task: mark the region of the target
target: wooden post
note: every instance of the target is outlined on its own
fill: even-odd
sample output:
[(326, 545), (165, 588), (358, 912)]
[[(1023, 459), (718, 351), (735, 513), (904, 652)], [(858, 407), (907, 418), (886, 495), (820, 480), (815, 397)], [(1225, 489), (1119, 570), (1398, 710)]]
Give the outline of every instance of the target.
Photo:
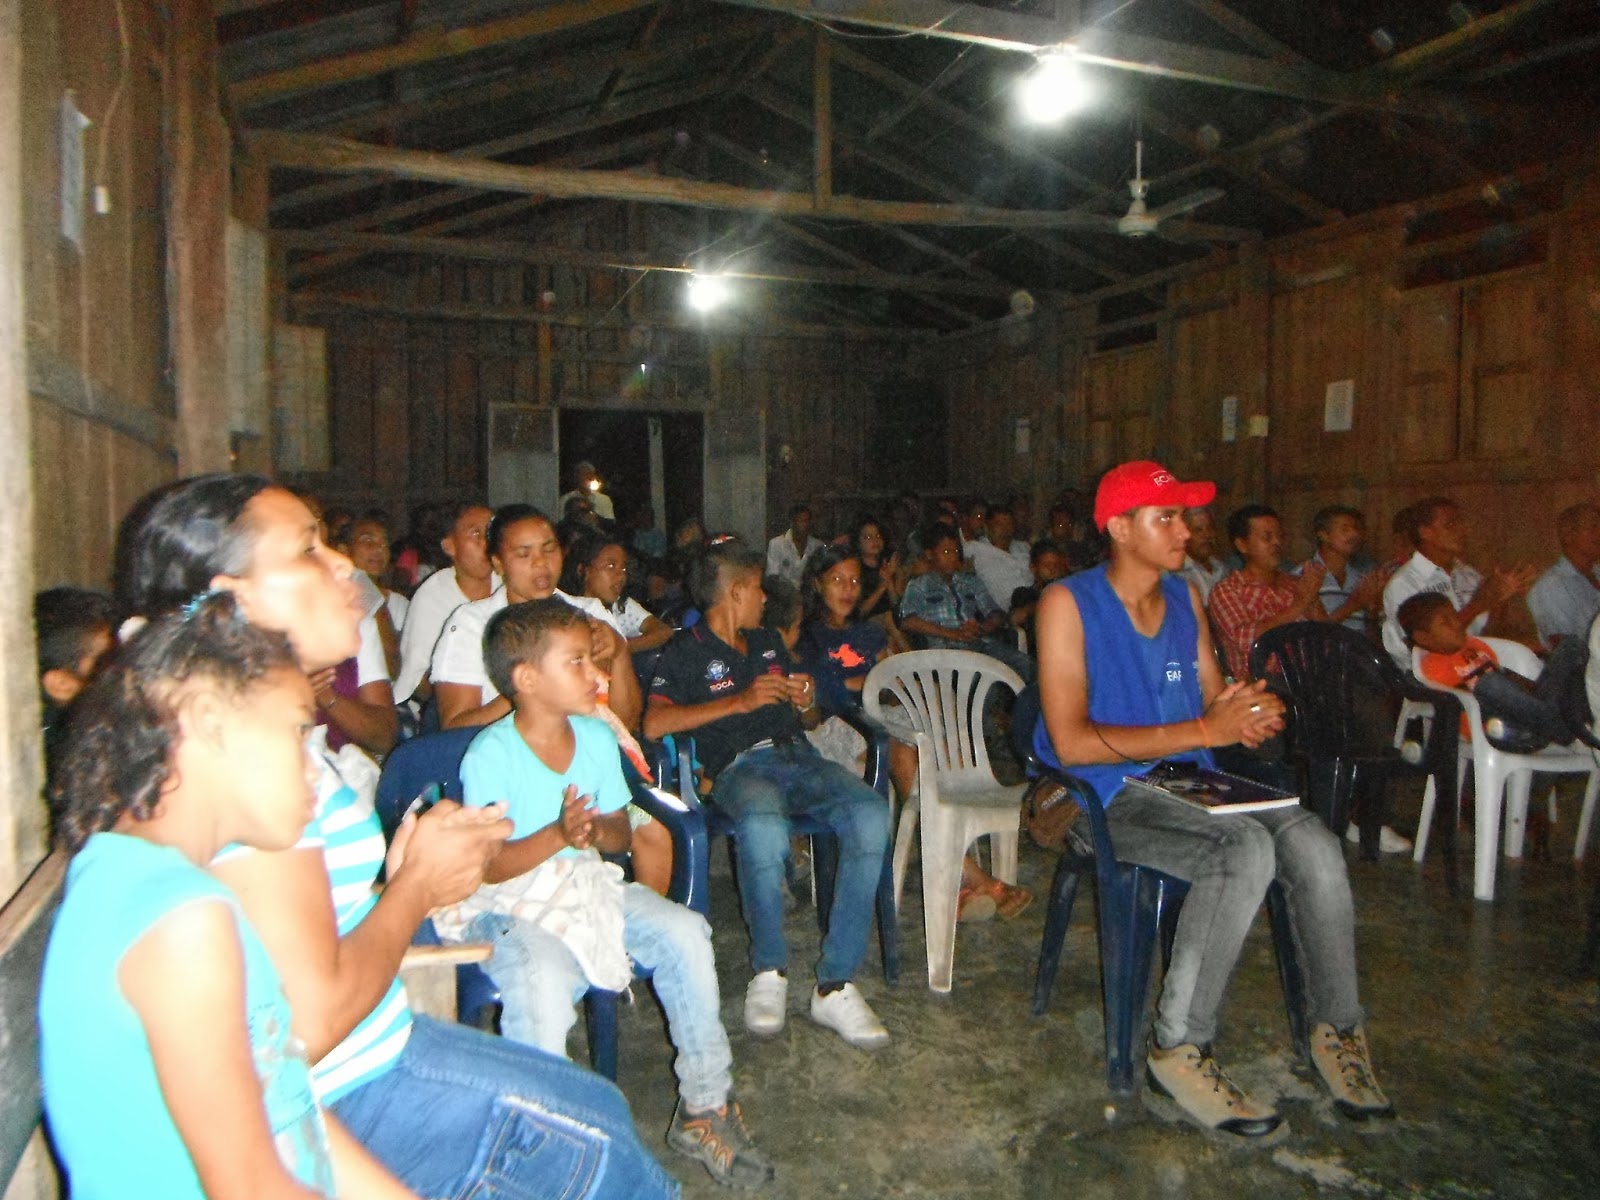
[(827, 208), (832, 198), (831, 125), (831, 40), (826, 30), (818, 26), (816, 31), (814, 69), (814, 171), (813, 184), (815, 204), (819, 210)]
[(226, 225), (231, 199), (228, 134), (217, 103), (217, 50), (213, 7), (209, 0), (173, 0), (165, 103), (171, 140), (167, 153), (172, 166), (168, 196), (168, 300), (178, 412), (179, 469), (184, 474), (227, 470), (231, 459), (226, 400)]

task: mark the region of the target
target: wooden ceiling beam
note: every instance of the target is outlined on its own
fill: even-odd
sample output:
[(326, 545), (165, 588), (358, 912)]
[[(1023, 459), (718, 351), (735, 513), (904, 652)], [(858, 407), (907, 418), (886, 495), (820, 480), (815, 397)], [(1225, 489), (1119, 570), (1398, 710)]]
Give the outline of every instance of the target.
[(776, 214), (884, 224), (983, 226), (1048, 229), (1080, 224), (1081, 216), (1046, 210), (1018, 210), (978, 204), (932, 204), (836, 196), (825, 206), (818, 206), (810, 194), (746, 189), (735, 186), (617, 171), (579, 170), (517, 165), (437, 153), (388, 148), (319, 135), (256, 129), (245, 134), (246, 143), (268, 166), (337, 174), (382, 175), (510, 193), (549, 195), (554, 198), (604, 198), (736, 211), (770, 211)]
[[(275, 245), (289, 251), (358, 251), (362, 253), (399, 254), (599, 270), (650, 271), (690, 274), (696, 269), (682, 260), (638, 251), (593, 250), (501, 240), (451, 238), (365, 233), (342, 233), (313, 230), (275, 230), (270, 234)], [(840, 269), (774, 264), (762, 269), (743, 269), (734, 264), (716, 269), (728, 277), (776, 282), (853, 287), (1006, 300), (1011, 289), (962, 280), (936, 280), (877, 269)]]
[(340, 84), (462, 55), (505, 43), (548, 35), (641, 8), (656, 0), (566, 0), (525, 13), (467, 28), (422, 30), (399, 44), (358, 51), (257, 76), (229, 86), (231, 102), (240, 111), (290, 94)]
[(304, 311), (347, 311), (428, 320), (509, 323), (599, 329), (652, 328), (699, 334), (710, 333), (765, 336), (833, 337), (932, 340), (933, 331), (890, 326), (828, 325), (788, 321), (764, 315), (753, 323), (712, 316), (674, 318), (645, 315), (630, 317), (614, 314), (610, 310), (556, 312), (502, 305), (476, 305), (410, 304), (366, 296), (316, 292), (290, 292), (289, 303)]
[(1307, 61), (1303, 56), (1218, 0), (1181, 0), (1186, 4), (1228, 32), (1252, 50), (1280, 63), (1302, 64)]
[[(520, 132), (441, 153), (443, 157), (489, 159), (526, 150), (555, 141), (578, 136), (659, 112), (692, 104), (716, 92), (720, 86), (719, 81), (712, 80), (631, 99), (597, 114), (576, 112)], [(356, 177), (330, 180), (298, 189), (274, 198), (269, 207), (272, 213), (279, 214), (310, 204), (323, 202), (382, 184), (383, 179)]]
[[(659, 0), (638, 30), (629, 45), (628, 52), (639, 53), (646, 51), (653, 40), (666, 13), (670, 0)], [(628, 67), (619, 62), (608, 76), (591, 108), (591, 113), (599, 113), (612, 101), (628, 71)]]
[(735, 42), (753, 38), (765, 28), (758, 18), (721, 22), (715, 27), (653, 43), (651, 48), (617, 50), (610, 46), (586, 52), (564, 53), (528, 69), (485, 83), (478, 83), (345, 116), (316, 115), (283, 123), (282, 128), (315, 130), (355, 137), (392, 125), (402, 125), (421, 119), (438, 119), (463, 110), (482, 111), (494, 108), (527, 93), (564, 88), (610, 66), (619, 71), (633, 71), (661, 61), (681, 61), (709, 50), (720, 50)]
[(1427, 106), (1421, 99), (1397, 97), (1391, 81), (1338, 73), (1309, 65), (1290, 65), (1247, 55), (1131, 34), (1096, 26), (1083, 29), (1057, 20), (969, 4), (952, 5), (939, 0), (730, 0), (728, 2), (816, 21), (845, 23), (977, 44), (1000, 50), (1030, 53), (1069, 44), (1075, 46), (1080, 59), (1089, 64), (1188, 81), (1270, 93), (1308, 101), (1384, 109)]

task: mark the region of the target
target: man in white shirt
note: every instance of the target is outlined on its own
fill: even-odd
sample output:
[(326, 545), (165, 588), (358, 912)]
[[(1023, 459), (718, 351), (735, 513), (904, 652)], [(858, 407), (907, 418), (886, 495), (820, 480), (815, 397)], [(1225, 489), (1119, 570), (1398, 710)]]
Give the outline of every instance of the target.
[(814, 551), (822, 548), (823, 543), (811, 535), (812, 515), (809, 505), (797, 504), (791, 510), (790, 526), (785, 532), (770, 540), (768, 546), (766, 574), (779, 576), (799, 588), (806, 562)]
[(1410, 507), (1411, 541), (1417, 548), (1412, 557), (1394, 572), (1383, 592), (1383, 643), (1397, 664), (1408, 673), (1411, 666), (1411, 650), (1397, 620), (1399, 606), (1412, 596), (1426, 590), (1448, 595), (1471, 635), (1481, 635), (1493, 611), (1528, 588), (1534, 575), (1530, 566), (1513, 569), (1495, 568), (1487, 578), (1461, 559), (1468, 527), (1457, 503), (1448, 497), (1429, 497)]
[(1600, 530), (1600, 505), (1583, 501), (1564, 510), (1557, 519), (1557, 534), (1562, 554), (1555, 564), (1542, 574), (1529, 590), (1527, 602), (1536, 624), (1541, 642), (1548, 651), (1565, 637), (1585, 637), (1600, 611)]
[(1030, 550), (1026, 543), (1015, 539), (1015, 518), (1010, 508), (995, 504), (987, 507), (985, 518), (986, 541), (969, 542), (965, 551), (980, 581), (997, 607), (1003, 611), (1009, 611), (1013, 594), (1020, 588), (1032, 588), (1034, 584), (1030, 563)]
[(1228, 572), (1228, 564), (1216, 556), (1217, 542), (1213, 516), (1208, 507), (1188, 510), (1183, 516), (1190, 533), (1182, 574), (1198, 589), (1202, 605), (1208, 604), (1211, 590)]
[(425, 700), (430, 692), (428, 676), (436, 644), (450, 614), (462, 604), (488, 597), (501, 583), (492, 568), (486, 547), (487, 528), (492, 515), (490, 508), (478, 503), (464, 503), (458, 509), (455, 520), (440, 545), (453, 564), (452, 569), (438, 571), (428, 577), (414, 593), (400, 641), (400, 667), (394, 686), (395, 703), (402, 703), (414, 696)]
[(593, 464), (585, 461), (578, 463), (575, 469), (576, 487), (562, 496), (558, 501), (556, 516), (558, 520), (566, 515), (568, 501), (580, 496), (588, 501), (590, 509), (595, 515), (608, 522), (614, 520), (614, 507), (611, 498), (601, 490), (603, 485)]

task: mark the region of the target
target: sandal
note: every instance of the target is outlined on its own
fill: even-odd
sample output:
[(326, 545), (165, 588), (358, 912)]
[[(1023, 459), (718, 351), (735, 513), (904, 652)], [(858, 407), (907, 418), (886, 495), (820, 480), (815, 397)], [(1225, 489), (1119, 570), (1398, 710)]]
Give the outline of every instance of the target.
[(1034, 895), (1029, 889), (1019, 886), (1008, 885), (996, 878), (983, 885), (977, 885), (972, 891), (988, 897), (993, 901), (997, 915), (1006, 920), (1014, 919), (1022, 914), (1031, 904)]
[(974, 922), (991, 920), (998, 912), (998, 905), (990, 890), (982, 887), (972, 887), (962, 886), (958, 893), (957, 922)]

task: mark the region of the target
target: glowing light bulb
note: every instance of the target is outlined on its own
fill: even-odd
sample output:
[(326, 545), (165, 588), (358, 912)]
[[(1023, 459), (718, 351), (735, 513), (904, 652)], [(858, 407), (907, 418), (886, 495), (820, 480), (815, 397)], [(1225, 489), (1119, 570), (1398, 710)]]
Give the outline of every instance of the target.
[(1020, 112), (1028, 121), (1039, 124), (1055, 123), (1084, 105), (1089, 96), (1075, 52), (1068, 50), (1044, 52), (1038, 55), (1033, 69), (1020, 80), (1017, 86), (1016, 99)]
[(686, 296), (689, 305), (698, 312), (706, 313), (712, 311), (727, 302), (731, 296), (731, 290), (723, 276), (695, 274), (689, 280)]

